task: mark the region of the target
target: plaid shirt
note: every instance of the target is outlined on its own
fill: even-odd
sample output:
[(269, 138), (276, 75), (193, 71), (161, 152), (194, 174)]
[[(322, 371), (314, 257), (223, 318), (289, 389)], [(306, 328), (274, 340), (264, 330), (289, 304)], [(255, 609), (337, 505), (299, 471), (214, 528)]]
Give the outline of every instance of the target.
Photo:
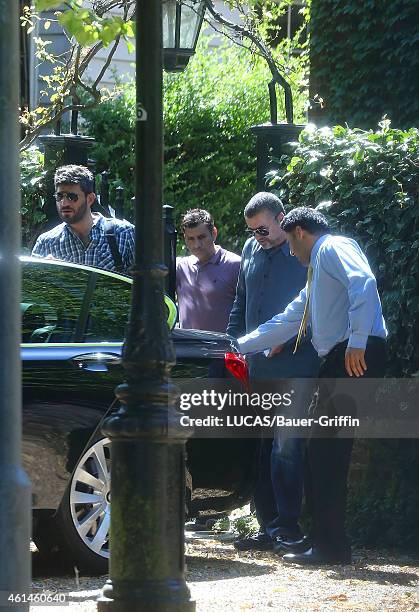
[[(89, 234), (90, 242), (86, 248), (81, 239), (73, 232), (67, 223), (63, 223), (39, 236), (32, 251), (32, 256), (44, 257), (51, 256), (55, 259), (93, 266), (107, 270), (115, 271), (115, 265), (106, 235), (104, 226), (105, 218), (98, 213), (93, 213), (93, 225)], [(134, 262), (134, 225), (124, 220), (114, 219), (114, 229), (116, 241), (123, 261), (125, 272)]]

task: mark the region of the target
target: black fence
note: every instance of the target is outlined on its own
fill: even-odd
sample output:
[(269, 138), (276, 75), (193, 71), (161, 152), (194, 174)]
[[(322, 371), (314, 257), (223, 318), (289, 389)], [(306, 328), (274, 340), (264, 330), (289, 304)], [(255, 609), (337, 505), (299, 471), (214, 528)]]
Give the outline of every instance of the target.
[[(129, 207), (125, 206), (125, 202), (128, 201), (124, 187), (121, 186), (115, 187), (113, 200), (110, 195), (110, 189), (109, 172), (103, 171), (100, 175), (100, 180), (99, 189), (96, 191), (96, 185), (98, 182), (97, 175), (95, 179), (95, 191), (97, 195), (96, 201), (92, 208), (106, 217), (113, 217), (119, 219), (125, 219), (134, 223), (131, 211), (135, 209), (135, 198), (128, 196), (133, 205)], [(176, 256), (177, 234), (174, 218), (174, 207), (169, 205), (163, 205), (163, 212), (164, 252), (164, 260), (168, 269), (168, 273), (165, 284), (166, 293), (173, 299), (175, 298), (176, 284)]]

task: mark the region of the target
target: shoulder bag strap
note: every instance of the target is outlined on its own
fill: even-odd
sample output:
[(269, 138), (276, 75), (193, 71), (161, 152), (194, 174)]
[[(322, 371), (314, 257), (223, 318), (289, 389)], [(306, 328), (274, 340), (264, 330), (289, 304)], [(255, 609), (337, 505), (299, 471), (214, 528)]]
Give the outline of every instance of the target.
[(114, 220), (107, 218), (104, 223), (105, 233), (108, 243), (114, 262), (115, 268), (117, 272), (124, 272), (124, 267), (122, 257), (117, 244), (115, 233), (115, 227)]

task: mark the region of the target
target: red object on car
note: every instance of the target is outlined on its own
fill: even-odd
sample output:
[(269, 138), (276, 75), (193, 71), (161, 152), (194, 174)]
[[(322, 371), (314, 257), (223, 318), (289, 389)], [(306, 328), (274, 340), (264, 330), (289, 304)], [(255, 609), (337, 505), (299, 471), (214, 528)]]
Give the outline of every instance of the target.
[(242, 382), (247, 392), (251, 391), (250, 390), (249, 373), (248, 365), (243, 355), (239, 353), (234, 353), (230, 352), (225, 354), (224, 360), (225, 362), (225, 366), (230, 373), (237, 379)]

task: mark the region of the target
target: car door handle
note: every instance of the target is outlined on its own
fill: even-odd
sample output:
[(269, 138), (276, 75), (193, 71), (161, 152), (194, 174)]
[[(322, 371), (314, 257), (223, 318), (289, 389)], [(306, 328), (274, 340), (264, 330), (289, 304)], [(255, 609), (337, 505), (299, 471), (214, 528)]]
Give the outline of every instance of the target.
[(104, 372), (108, 372), (108, 366), (117, 365), (121, 364), (122, 360), (121, 356), (109, 353), (96, 352), (98, 353), (89, 353), (78, 355), (72, 358), (72, 361), (81, 369), (87, 371)]

